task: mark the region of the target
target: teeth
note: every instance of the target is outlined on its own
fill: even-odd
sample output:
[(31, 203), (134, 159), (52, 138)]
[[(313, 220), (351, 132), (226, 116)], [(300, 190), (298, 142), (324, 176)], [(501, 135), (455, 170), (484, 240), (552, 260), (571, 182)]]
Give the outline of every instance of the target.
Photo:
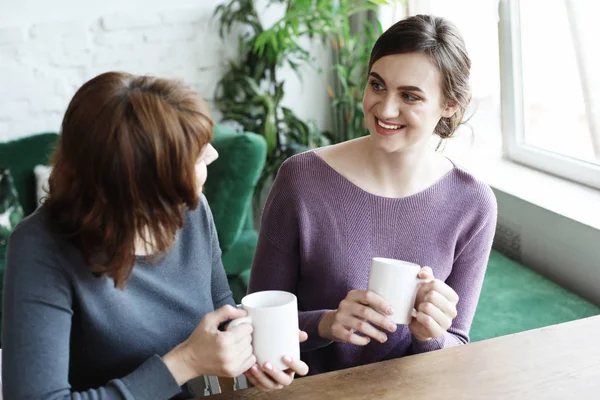
[(382, 122), (378, 119), (377, 118), (377, 123), (382, 127), (386, 129), (395, 130), (395, 129), (399, 129), (403, 126), (401, 125), (389, 125)]

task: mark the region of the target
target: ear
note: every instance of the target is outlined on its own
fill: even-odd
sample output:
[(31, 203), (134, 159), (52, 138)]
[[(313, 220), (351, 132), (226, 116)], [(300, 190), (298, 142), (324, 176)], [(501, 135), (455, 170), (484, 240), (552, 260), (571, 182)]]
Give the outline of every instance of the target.
[(449, 118), (453, 116), (459, 108), (459, 104), (455, 101), (452, 101), (452, 100), (447, 102), (443, 111), (441, 117), (445, 118)]

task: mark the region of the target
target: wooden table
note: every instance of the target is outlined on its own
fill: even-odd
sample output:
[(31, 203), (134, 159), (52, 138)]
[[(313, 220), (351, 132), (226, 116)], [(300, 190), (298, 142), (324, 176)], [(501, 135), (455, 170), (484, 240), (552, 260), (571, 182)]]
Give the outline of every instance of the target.
[(282, 390), (266, 393), (251, 389), (212, 396), (216, 400), (262, 400), (285, 399), (297, 400), (399, 399), (403, 400), (466, 399), (480, 400), (491, 399), (513, 400), (518, 399), (600, 399), (600, 316), (598, 316), (474, 343), (468, 345), (436, 351), (295, 380), (293, 384)]

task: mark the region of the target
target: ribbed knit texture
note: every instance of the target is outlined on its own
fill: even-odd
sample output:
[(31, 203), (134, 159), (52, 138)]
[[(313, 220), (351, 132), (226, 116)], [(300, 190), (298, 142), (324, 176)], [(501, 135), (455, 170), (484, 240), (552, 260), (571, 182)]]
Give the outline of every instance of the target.
[[(258, 245), (252, 269), (249, 292), (272, 289), (287, 290), (298, 296), (300, 328), (308, 332), (309, 340), (302, 345), (302, 358), (310, 367), (310, 375), (462, 344), (469, 341), (468, 334), (478, 300), (495, 230), (497, 211), (496, 201), (492, 189), (458, 166), (426, 190), (404, 198), (390, 198), (373, 195), (359, 188), (334, 170), (314, 150), (290, 158), (281, 167), (265, 205)], [(383, 344), (374, 341), (363, 347), (326, 341), (318, 336), (318, 324), (325, 311), (335, 309), (352, 289), (367, 289), (370, 266), (372, 257), (385, 257), (403, 260), (431, 267), (436, 278), (444, 281), (460, 295), (457, 317), (444, 337), (421, 343), (413, 338), (406, 325), (399, 325), (396, 332), (388, 335), (388, 341)]]

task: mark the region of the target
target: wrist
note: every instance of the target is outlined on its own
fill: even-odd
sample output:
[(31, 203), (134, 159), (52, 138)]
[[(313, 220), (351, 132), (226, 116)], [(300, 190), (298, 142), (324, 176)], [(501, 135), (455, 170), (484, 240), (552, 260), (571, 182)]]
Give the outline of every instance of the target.
[(414, 339), (415, 339), (420, 342), (427, 342), (433, 339), (433, 337), (424, 337), (420, 335), (416, 334), (412, 332), (411, 332)]
[(162, 357), (163, 361), (173, 376), (179, 386), (198, 376), (203, 374), (192, 367), (186, 348), (184, 344), (181, 344)]
[(326, 311), (319, 322), (317, 329), (318, 329), (318, 334), (321, 338), (329, 340), (333, 340), (330, 333), (333, 320), (336, 310)]

